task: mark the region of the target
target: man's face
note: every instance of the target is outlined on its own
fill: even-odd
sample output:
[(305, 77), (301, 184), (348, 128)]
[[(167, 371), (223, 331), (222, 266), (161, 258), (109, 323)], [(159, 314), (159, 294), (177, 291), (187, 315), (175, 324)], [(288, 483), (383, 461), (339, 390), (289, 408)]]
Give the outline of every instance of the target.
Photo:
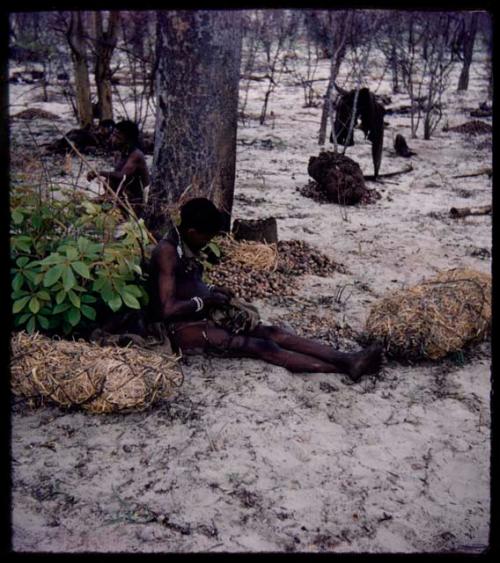
[(207, 245), (214, 236), (214, 234), (203, 233), (193, 228), (189, 228), (185, 235), (185, 241), (188, 245), (194, 252), (198, 252)]
[(126, 138), (124, 134), (118, 130), (114, 129), (111, 135), (110, 140), (111, 147), (114, 149), (119, 149), (123, 147), (126, 143)]

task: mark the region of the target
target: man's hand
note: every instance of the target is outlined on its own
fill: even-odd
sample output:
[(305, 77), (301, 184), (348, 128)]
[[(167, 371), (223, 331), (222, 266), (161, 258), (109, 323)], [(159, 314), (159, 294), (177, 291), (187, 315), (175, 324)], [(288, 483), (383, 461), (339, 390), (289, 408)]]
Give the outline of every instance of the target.
[(230, 298), (227, 294), (217, 291), (212, 290), (209, 296), (202, 299), (206, 307), (213, 307), (222, 306), (228, 304)]
[(230, 298), (234, 297), (234, 293), (231, 289), (224, 287), (215, 286), (211, 288), (211, 293), (220, 293), (225, 295)]

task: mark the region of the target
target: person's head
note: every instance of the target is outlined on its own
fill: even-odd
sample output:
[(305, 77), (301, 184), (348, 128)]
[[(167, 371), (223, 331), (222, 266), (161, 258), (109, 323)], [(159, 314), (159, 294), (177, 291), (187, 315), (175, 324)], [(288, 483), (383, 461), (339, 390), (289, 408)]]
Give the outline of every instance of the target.
[(139, 142), (139, 130), (137, 124), (129, 120), (122, 120), (114, 125), (113, 131), (110, 138), (112, 148), (121, 149), (127, 147), (127, 146), (134, 147), (138, 146)]
[(214, 236), (220, 232), (222, 225), (222, 217), (220, 212), (214, 204), (209, 200), (205, 198), (194, 198), (185, 203), (181, 208), (180, 212), (181, 218), (179, 229), (184, 240), (193, 251), (198, 251), (204, 247)]

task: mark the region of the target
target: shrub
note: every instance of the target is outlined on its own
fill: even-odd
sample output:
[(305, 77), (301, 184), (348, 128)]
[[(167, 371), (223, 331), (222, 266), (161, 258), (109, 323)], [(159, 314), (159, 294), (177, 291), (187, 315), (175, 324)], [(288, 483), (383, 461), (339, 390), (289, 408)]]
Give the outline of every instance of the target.
[(88, 329), (98, 318), (99, 311), (109, 309), (115, 313), (123, 308), (140, 309), (148, 299), (144, 286), (145, 275), (142, 268), (145, 246), (149, 243), (147, 231), (142, 220), (124, 222), (120, 211), (108, 203), (99, 204), (89, 200), (85, 194), (76, 189), (44, 190), (25, 185), (14, 186), (11, 195), (11, 262), (12, 308), (15, 326), (31, 333), (35, 331), (69, 334), (75, 331)]

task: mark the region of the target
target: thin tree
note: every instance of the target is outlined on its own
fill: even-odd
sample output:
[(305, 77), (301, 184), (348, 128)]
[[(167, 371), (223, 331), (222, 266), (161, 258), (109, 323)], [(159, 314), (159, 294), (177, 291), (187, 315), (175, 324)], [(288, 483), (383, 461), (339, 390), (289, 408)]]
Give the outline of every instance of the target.
[(458, 91), (467, 90), (469, 85), (469, 75), (472, 62), (475, 40), (478, 27), (479, 12), (475, 12), (473, 13), (468, 13), (463, 15), (463, 32), (461, 45), (462, 57), (463, 62), (458, 84)]
[(117, 43), (120, 15), (120, 11), (111, 11), (107, 19), (107, 26), (104, 25), (104, 13), (100, 11), (93, 12), (94, 20), (95, 54), (95, 64), (94, 73), (97, 92), (97, 98), (98, 116), (102, 119), (113, 119), (112, 89), (112, 85), (111, 81), (112, 75), (110, 66), (113, 53)]
[(79, 123), (81, 127), (91, 126), (93, 119), (89, 72), (87, 64), (87, 43), (86, 45), (87, 33), (85, 27), (87, 13), (78, 11), (70, 13), (65, 35), (69, 46), (74, 67), (76, 105)]
[(147, 221), (148, 227), (155, 233), (162, 232), (171, 223), (167, 211), (177, 204), (183, 194), (203, 196), (209, 198), (225, 213), (225, 228), (229, 231), (233, 199), (235, 175), (238, 90), (241, 56), (241, 13), (237, 11), (160, 11), (157, 15), (157, 53), (158, 65), (156, 75), (157, 106), (152, 178)]

